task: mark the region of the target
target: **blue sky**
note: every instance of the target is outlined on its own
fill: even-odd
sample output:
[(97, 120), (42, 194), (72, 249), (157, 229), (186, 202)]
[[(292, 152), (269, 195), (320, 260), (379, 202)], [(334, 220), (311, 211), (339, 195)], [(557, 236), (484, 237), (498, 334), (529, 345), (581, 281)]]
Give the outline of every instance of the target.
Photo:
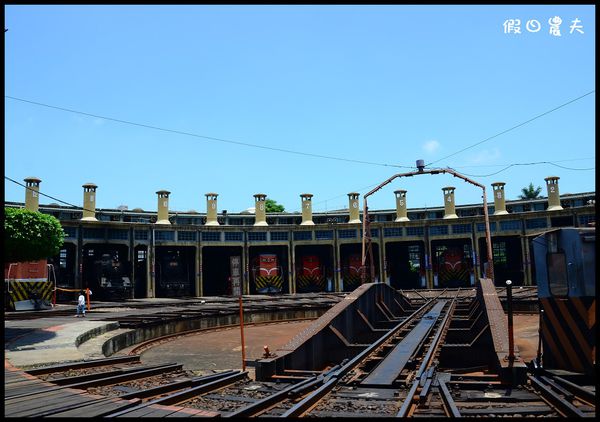
[[(158, 189), (170, 190), (170, 211), (206, 211), (205, 193), (218, 192), (218, 211), (239, 212), (254, 205), (253, 194), (264, 193), (291, 211), (300, 211), (300, 193), (313, 193), (313, 211), (320, 212), (348, 207), (348, 192), (365, 193), (395, 174), (414, 170), (417, 158), (434, 167), (450, 167), (488, 186), (487, 201), (492, 202), (491, 182), (504, 181), (507, 199), (516, 199), (522, 188), (532, 182), (546, 193), (544, 177), (559, 176), (560, 193), (595, 192), (595, 5), (415, 6), (411, 5), (353, 6), (192, 6), (29, 6), (5, 5), (5, 176), (20, 182), (29, 175), (41, 178), (41, 192), (82, 207), (84, 182), (98, 185), (97, 208), (130, 207), (156, 211)], [(442, 206), (444, 186), (456, 186), (456, 205), (481, 202), (481, 190), (448, 175), (399, 178), (369, 198), (369, 209), (393, 209), (395, 189), (406, 189), (408, 208)], [(5, 178), (5, 201), (24, 201), (24, 188)], [(505, 33), (504, 22), (519, 18), (521, 34)], [(560, 17), (560, 37), (550, 34), (549, 18)], [(532, 19), (542, 24), (539, 32), (529, 32), (525, 24)], [(510, 131), (501, 133), (582, 96), (573, 102)], [(517, 165), (489, 177), (509, 165), (540, 162), (555, 164)], [(570, 28), (576, 18), (582, 32)], [(40, 204), (57, 202), (42, 196)]]

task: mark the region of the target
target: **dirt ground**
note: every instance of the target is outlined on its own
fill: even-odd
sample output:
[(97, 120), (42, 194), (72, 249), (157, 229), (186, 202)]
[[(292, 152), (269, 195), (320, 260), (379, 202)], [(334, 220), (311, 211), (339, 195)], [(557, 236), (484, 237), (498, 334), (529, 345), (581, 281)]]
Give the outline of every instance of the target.
[[(157, 364), (164, 363), (167, 358), (171, 361), (183, 364), (183, 369), (192, 371), (199, 375), (210, 373), (214, 370), (237, 369), (242, 369), (241, 336), (239, 327), (218, 330), (182, 337), (151, 348), (142, 353), (141, 360), (144, 364)], [(294, 322), (248, 326), (244, 327), (245, 354), (246, 360), (261, 358), (264, 351), (263, 347), (267, 345), (271, 353), (275, 353), (276, 349), (282, 347), (295, 335), (307, 327), (313, 321)]]
[[(184, 365), (184, 369), (192, 371), (198, 375), (211, 374), (213, 370), (242, 369), (241, 338), (240, 329), (237, 327), (186, 336), (155, 346), (143, 352), (141, 358), (142, 362), (146, 364), (159, 364), (167, 361), (180, 363)], [(287, 343), (290, 339), (309, 325), (312, 321), (305, 321), (251, 326), (244, 326), (244, 333), (246, 356), (247, 360), (260, 358), (263, 353), (263, 346), (267, 345), (272, 353)], [(536, 357), (538, 337), (538, 315), (516, 314), (514, 318), (514, 327), (515, 343), (523, 360), (527, 362)]]
[(539, 314), (516, 314), (513, 317), (515, 344), (519, 351), (521, 358), (526, 362), (530, 361), (536, 357), (538, 344)]

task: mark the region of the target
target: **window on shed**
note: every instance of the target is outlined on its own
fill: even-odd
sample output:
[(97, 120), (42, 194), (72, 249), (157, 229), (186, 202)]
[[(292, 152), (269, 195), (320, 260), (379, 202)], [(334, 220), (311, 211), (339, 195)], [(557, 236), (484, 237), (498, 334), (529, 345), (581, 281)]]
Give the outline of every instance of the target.
[(59, 254), (59, 265), (61, 269), (63, 269), (67, 267), (67, 250), (65, 249), (61, 249)]

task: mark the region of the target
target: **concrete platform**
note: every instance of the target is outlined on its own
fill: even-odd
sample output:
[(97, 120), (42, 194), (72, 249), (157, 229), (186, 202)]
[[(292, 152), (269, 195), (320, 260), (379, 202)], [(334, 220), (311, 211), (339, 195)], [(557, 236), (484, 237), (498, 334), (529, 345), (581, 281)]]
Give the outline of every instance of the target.
[[(4, 324), (5, 350), (5, 359), (18, 368), (27, 369), (42, 365), (49, 365), (105, 357), (101, 347), (112, 338), (132, 330), (119, 327), (118, 323), (109, 319), (117, 317), (144, 315), (155, 313), (178, 312), (187, 308), (197, 310), (210, 307), (237, 304), (237, 298), (229, 297), (204, 297), (189, 299), (171, 299), (167, 298), (130, 300), (125, 302), (92, 302), (92, 309), (86, 313), (86, 318), (75, 318), (76, 310), (75, 304), (58, 304), (51, 310), (37, 311), (45, 318), (25, 319), (28, 313), (6, 312)], [(268, 304), (274, 300), (274, 296), (253, 296), (244, 298), (249, 309), (263, 303)], [(297, 295), (297, 301), (310, 300), (310, 296)], [(22, 315), (24, 319), (15, 319)], [(294, 297), (287, 297), (289, 301)]]

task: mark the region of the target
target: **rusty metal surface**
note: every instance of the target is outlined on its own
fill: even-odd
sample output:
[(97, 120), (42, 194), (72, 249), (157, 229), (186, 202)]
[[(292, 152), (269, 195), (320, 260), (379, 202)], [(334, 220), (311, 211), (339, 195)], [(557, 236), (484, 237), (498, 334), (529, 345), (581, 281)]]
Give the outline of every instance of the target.
[[(323, 372), (304, 369), (286, 369), (271, 381), (259, 382), (246, 376), (225, 385), (215, 385), (209, 390), (197, 388), (199, 379), (177, 371), (138, 380), (128, 380), (117, 385), (89, 388), (86, 393), (63, 386), (48, 386), (48, 380), (12, 370), (9, 363), (5, 362), (5, 387), (12, 392), (4, 395), (10, 415), (47, 416), (53, 415), (78, 416), (82, 411), (87, 415), (99, 416), (156, 417), (197, 416), (227, 417), (248, 416), (372, 417), (410, 416), (421, 417), (466, 416), (471, 417), (492, 416), (573, 416), (593, 417), (595, 413), (593, 387), (582, 391), (575, 378), (564, 379), (543, 371), (519, 383), (509, 383), (498, 371), (499, 367), (469, 365), (469, 359), (458, 362), (444, 358), (435, 345), (446, 341), (446, 326), (454, 322), (456, 327), (472, 325), (476, 318), (486, 319), (482, 324), (489, 325), (486, 317), (495, 312), (500, 321), (495, 327), (502, 334), (502, 322), (506, 317), (489, 290), (491, 286), (484, 282), (477, 292), (477, 306), (464, 306), (471, 302), (452, 303), (447, 312), (440, 312), (420, 344), (410, 356), (413, 360), (391, 384), (371, 385), (360, 383), (375, 369), (384, 371), (374, 363), (393, 359), (390, 354), (399, 340), (409, 338), (414, 345), (419, 343), (415, 327), (441, 310), (441, 297), (415, 314), (414, 320), (409, 316), (403, 332), (380, 338), (373, 343), (372, 354), (362, 353)], [(496, 333), (489, 332), (478, 353), (494, 356), (496, 352), (491, 340)], [(69, 376), (74, 377), (93, 372), (89, 364), (77, 363)], [(206, 350), (206, 340), (188, 348), (172, 344), (173, 349), (191, 350), (200, 356)], [(348, 304), (372, 306), (370, 301), (363, 301), (349, 295)], [(236, 329), (220, 331), (221, 343), (229, 340), (228, 332), (235, 332), (234, 338), (238, 338)], [(155, 398), (166, 394), (168, 406), (156, 404)], [(139, 365), (132, 362), (115, 365), (114, 370)], [(226, 379), (234, 370), (209, 376)], [(271, 336), (275, 338), (275, 326), (264, 326)], [(350, 370), (342, 371), (346, 364), (352, 366)], [(389, 339), (388, 347), (379, 347)], [(331, 353), (331, 348), (326, 348), (324, 353)], [(62, 365), (53, 369), (67, 369)], [(263, 338), (258, 344), (266, 344)], [(463, 294), (457, 291), (455, 297)]]
[(304, 330), (292, 338), (289, 342), (279, 349), (281, 351), (292, 351), (297, 349), (301, 345), (312, 338), (315, 334), (329, 326), (331, 322), (366, 291), (374, 284), (372, 283), (368, 283), (360, 286), (351, 293), (346, 296), (323, 315)]
[(394, 348), (371, 372), (361, 383), (364, 386), (381, 386), (392, 385), (395, 380), (403, 370), (406, 364), (421, 344), (433, 325), (434, 325), (447, 301), (440, 301), (432, 308), (406, 336), (401, 342), (397, 344)]
[(508, 358), (509, 352), (508, 325), (506, 316), (495, 287), (491, 279), (481, 278), (479, 284), (480, 294), (484, 305), (488, 320), (493, 342), (494, 350), (498, 358), (498, 362), (502, 368), (517, 367), (526, 368), (525, 364), (520, 357), (518, 349), (515, 345), (515, 359), (512, 363)]

